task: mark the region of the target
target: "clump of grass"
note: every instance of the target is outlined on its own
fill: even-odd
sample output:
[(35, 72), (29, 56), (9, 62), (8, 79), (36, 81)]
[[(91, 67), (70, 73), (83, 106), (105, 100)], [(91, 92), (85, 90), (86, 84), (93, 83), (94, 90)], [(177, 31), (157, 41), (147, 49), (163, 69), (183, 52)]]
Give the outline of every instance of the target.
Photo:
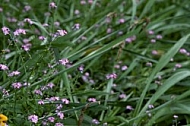
[(189, 124), (189, 98), (190, 92), (188, 83), (190, 74), (189, 67), (189, 63), (190, 50), (188, 46), (189, 36), (189, 8), (190, 2), (181, 0), (177, 1), (160, 1), (156, 0), (146, 1), (142, 1), (134, 0), (130, 1), (116, 0), (109, 1), (103, 0), (92, 0), (68, 1), (64, 0), (46, 1), (13, 1), (4, 0), (0, 6), (1, 19), (0, 24), (2, 32), (0, 34), (1, 39), (0, 77), (0, 111), (9, 117), (8, 125), (53, 125), (57, 126), (68, 125), (84, 126), (95, 125), (122, 126), (131, 125), (136, 126), (145, 125), (149, 126), (154, 125), (158, 126), (163, 125), (182, 125)]

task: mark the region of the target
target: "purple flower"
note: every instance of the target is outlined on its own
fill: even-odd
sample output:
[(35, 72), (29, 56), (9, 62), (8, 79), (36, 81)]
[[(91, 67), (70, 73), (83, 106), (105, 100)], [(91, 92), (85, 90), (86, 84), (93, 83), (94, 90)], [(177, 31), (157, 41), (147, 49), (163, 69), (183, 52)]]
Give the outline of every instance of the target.
[(120, 93), (119, 98), (123, 99), (126, 98), (126, 94), (121, 94)]
[(54, 122), (55, 120), (55, 118), (53, 117), (48, 117), (49, 122)]
[(58, 115), (61, 120), (62, 118), (63, 120), (64, 116), (63, 112), (58, 112), (57, 115), (57, 117)]
[(18, 71), (14, 71), (8, 74), (10, 75), (7, 75), (12, 77), (13, 76), (19, 75), (21, 73)]
[(62, 101), (62, 102), (66, 104), (69, 104), (69, 100), (68, 100), (64, 98), (60, 100)]
[(123, 19), (119, 19), (119, 23), (121, 24), (125, 22), (125, 19), (121, 18)]
[(22, 84), (19, 82), (14, 83), (12, 84), (13, 88), (18, 89), (22, 87)]
[(153, 35), (154, 33), (154, 31), (150, 30), (148, 32), (149, 35)]
[(57, 34), (61, 36), (63, 36), (67, 34), (67, 31), (65, 30), (57, 30)]
[(53, 83), (49, 83), (48, 82), (47, 87), (50, 87), (52, 89), (55, 85)]
[(9, 34), (10, 30), (8, 27), (4, 26), (3, 28), (2, 26), (2, 30), (4, 34), (5, 35)]
[(100, 123), (97, 119), (93, 119), (92, 122), (94, 124), (99, 124)]
[(43, 105), (44, 103), (44, 101), (43, 100), (39, 100), (38, 103), (39, 105)]
[(156, 40), (155, 39), (151, 39), (151, 43), (156, 43)]
[(154, 55), (158, 55), (158, 52), (156, 50), (152, 50), (152, 54)]
[(68, 62), (69, 64), (69, 60), (65, 58), (64, 58), (60, 60), (59, 59), (60, 64), (64, 65), (65, 66)]
[(116, 79), (117, 78), (117, 74), (113, 73), (111, 74), (107, 74), (106, 77), (108, 79), (112, 79), (110, 78)]
[(25, 12), (26, 11), (27, 11), (31, 10), (31, 6), (27, 5), (24, 7)]
[(3, 70), (4, 71), (9, 69), (6, 65), (2, 64), (0, 64), (0, 70)]
[(91, 102), (96, 102), (96, 98), (88, 98), (88, 101)]
[(55, 126), (65, 126), (61, 123), (56, 123)]
[(42, 92), (39, 90), (34, 90), (34, 93), (42, 96)]
[(178, 51), (182, 54), (186, 54), (187, 52), (187, 50), (183, 48), (182, 48)]
[(127, 110), (133, 110), (132, 106), (128, 105), (126, 107)]
[(162, 39), (163, 38), (162, 35), (157, 35), (156, 38), (158, 39)]
[(38, 121), (38, 116), (34, 115), (30, 115), (29, 117), (28, 115), (28, 120), (34, 123), (37, 123)]
[(53, 2), (52, 2), (48, 5), (52, 8), (57, 8), (56, 4)]
[(24, 22), (30, 23), (28, 24), (33, 24), (33, 23), (30, 18), (26, 18), (25, 17)]
[(124, 71), (128, 69), (128, 67), (126, 66), (122, 66), (121, 70)]

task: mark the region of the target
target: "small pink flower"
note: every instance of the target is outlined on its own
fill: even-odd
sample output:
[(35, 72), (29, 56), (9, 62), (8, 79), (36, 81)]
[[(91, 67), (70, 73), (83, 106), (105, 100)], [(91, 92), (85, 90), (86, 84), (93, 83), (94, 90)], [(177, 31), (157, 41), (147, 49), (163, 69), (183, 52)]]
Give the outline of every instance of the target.
[(178, 51), (182, 54), (186, 54), (187, 52), (187, 50), (183, 48), (182, 48)]
[(27, 11), (31, 10), (31, 6), (27, 5), (24, 7), (25, 12), (26, 11)]
[(41, 105), (45, 104), (43, 100), (39, 100), (38, 103), (40, 105)]
[(112, 79), (110, 78), (116, 79), (117, 78), (117, 74), (113, 73), (111, 74), (106, 75), (107, 80), (108, 79)]
[(154, 31), (150, 30), (148, 32), (149, 35), (153, 35), (154, 33)]
[(52, 2), (48, 5), (52, 8), (57, 8), (56, 4), (53, 2)]
[(7, 75), (12, 77), (13, 76), (19, 75), (21, 73), (18, 71), (14, 71), (8, 74), (10, 75)]
[(182, 66), (182, 65), (178, 63), (178, 64), (175, 65), (175, 68), (181, 68)]
[(48, 117), (49, 122), (54, 122), (55, 120), (55, 118), (53, 117)]
[(107, 31), (108, 34), (112, 32), (112, 29), (110, 28), (108, 28)]
[(151, 43), (156, 43), (156, 40), (155, 39), (151, 39)]
[(3, 8), (0, 7), (0, 12), (3, 12)]
[(152, 50), (152, 54), (154, 55), (158, 55), (158, 52), (156, 50)]
[(121, 24), (125, 22), (125, 19), (121, 18), (123, 19), (119, 19), (119, 23)]
[(48, 82), (47, 87), (50, 87), (52, 89), (55, 85), (53, 83), (49, 83)]
[(10, 34), (10, 29), (8, 27), (4, 26), (3, 28), (2, 26), (2, 30), (4, 34), (5, 35)]
[(162, 39), (163, 38), (162, 35), (157, 35), (156, 38), (158, 39)]
[(38, 39), (41, 40), (45, 40), (45, 37), (43, 36), (39, 36)]
[(56, 123), (55, 126), (65, 126), (61, 123)]
[(120, 93), (119, 98), (123, 99), (126, 98), (126, 94), (121, 94)]
[(122, 66), (121, 69), (123, 71), (127, 70), (129, 68), (126, 66)]
[(155, 107), (152, 105), (148, 105), (149, 110), (150, 109), (153, 109)]
[(81, 14), (80, 13), (80, 11), (78, 10), (76, 10), (74, 11), (75, 15)]
[(69, 60), (65, 58), (64, 58), (60, 60), (59, 59), (60, 64), (64, 65), (65, 66), (68, 62), (69, 64)]
[(24, 22), (30, 23), (28, 24), (33, 24), (32, 20), (30, 18), (26, 18), (25, 17)]
[(96, 102), (96, 99), (94, 98), (88, 98), (88, 101), (91, 102)]
[(99, 124), (100, 123), (97, 119), (93, 119), (92, 122), (94, 124)]
[(21, 34), (26, 34), (26, 30), (24, 29), (19, 28), (21, 29), (16, 29), (16, 31), (14, 31), (14, 35), (17, 36)]
[(13, 88), (18, 89), (22, 87), (22, 84), (19, 82), (14, 83), (12, 84)]
[(86, 1), (85, 0), (81, 0), (80, 3), (81, 5), (85, 5), (86, 3)]
[(63, 36), (67, 34), (67, 31), (65, 30), (57, 30), (57, 34), (61, 36)]
[(38, 121), (38, 116), (34, 115), (30, 115), (29, 117), (28, 115), (28, 120), (29, 120), (34, 123), (36, 124)]
[(60, 26), (60, 22), (56, 21), (55, 23), (54, 21), (54, 25), (57, 27)]
[(68, 100), (64, 98), (62, 99), (61, 99), (63, 103), (68, 104), (69, 104), (69, 100)]
[(3, 70), (4, 71), (9, 69), (6, 65), (2, 64), (0, 64), (0, 70)]
[(39, 90), (34, 90), (34, 93), (42, 96), (42, 92)]
[(127, 110), (133, 110), (132, 106), (128, 105), (126, 107)]
[(63, 119), (64, 118), (64, 114), (62, 112), (58, 112), (57, 115), (57, 117), (58, 115), (60, 119)]

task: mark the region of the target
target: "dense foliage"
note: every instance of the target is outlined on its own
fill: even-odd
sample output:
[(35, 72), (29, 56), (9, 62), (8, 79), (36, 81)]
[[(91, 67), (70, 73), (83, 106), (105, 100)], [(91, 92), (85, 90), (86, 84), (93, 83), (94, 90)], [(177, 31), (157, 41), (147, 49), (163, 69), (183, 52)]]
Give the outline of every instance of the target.
[(96, 125), (105, 126), (173, 126), (190, 124), (190, 89), (190, 69), (190, 38), (190, 26), (189, 22), (190, 18), (190, 1), (186, 0), (76, 0), (41, 0), (37, 1), (31, 0), (2, 0), (0, 6), (0, 28), (1, 26), (0, 39), (0, 112), (8, 117), (8, 126), (40, 126), (44, 125), (61, 126), (94, 126)]

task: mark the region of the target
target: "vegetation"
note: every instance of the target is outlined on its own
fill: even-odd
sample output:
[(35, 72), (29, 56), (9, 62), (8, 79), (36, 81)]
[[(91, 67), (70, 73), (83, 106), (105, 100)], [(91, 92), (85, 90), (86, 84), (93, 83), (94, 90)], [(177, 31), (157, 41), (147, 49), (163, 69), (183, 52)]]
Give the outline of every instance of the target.
[(49, 0), (34, 1), (30, 0), (2, 0), (0, 6), (0, 25), (1, 29), (0, 36), (0, 99), (0, 112), (8, 117), (8, 126), (40, 126), (44, 125), (55, 126), (146, 126), (177, 126), (190, 124), (190, 83), (190, 46), (190, 26), (189, 22), (190, 4), (189, 0), (83, 0), (57, 0), (53, 1)]

